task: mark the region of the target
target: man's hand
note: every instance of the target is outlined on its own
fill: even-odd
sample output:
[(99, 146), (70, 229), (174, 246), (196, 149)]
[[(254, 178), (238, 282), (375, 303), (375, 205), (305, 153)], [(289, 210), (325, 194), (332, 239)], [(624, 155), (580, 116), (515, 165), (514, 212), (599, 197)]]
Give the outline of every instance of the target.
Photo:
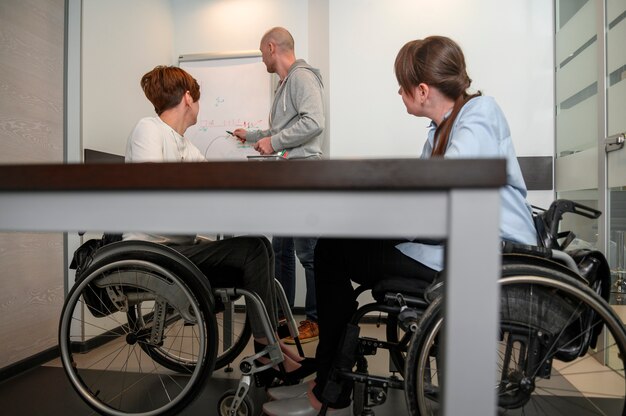
[(254, 144), (254, 149), (260, 153), (262, 155), (269, 155), (275, 153), (275, 151), (272, 146), (271, 141), (271, 137), (268, 136), (259, 140), (259, 141)]
[(246, 141), (247, 130), (246, 130), (242, 128), (237, 128), (237, 129), (233, 131), (233, 136), (242, 143), (245, 143)]

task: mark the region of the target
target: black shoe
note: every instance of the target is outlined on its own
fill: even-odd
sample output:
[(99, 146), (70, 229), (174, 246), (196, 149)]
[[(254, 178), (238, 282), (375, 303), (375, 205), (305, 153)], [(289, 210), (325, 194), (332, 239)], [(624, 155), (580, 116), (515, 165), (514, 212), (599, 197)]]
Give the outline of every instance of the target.
[[(306, 358), (299, 362), (301, 366), (297, 369), (291, 372), (287, 372), (281, 369), (277, 369), (272, 367), (253, 374), (257, 387), (263, 387), (267, 388), (285, 385), (292, 385), (299, 384), (302, 379), (316, 372), (316, 363), (314, 358)], [(261, 365), (262, 364), (257, 361), (257, 364)]]

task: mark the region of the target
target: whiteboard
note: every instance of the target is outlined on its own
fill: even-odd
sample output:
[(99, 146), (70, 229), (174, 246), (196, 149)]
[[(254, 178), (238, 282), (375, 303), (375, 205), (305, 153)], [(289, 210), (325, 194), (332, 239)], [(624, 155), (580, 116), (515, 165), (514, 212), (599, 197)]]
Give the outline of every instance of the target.
[(199, 82), (201, 95), (197, 125), (189, 127), (184, 135), (205, 155), (208, 160), (230, 160), (245, 159), (249, 155), (260, 155), (248, 144), (243, 144), (225, 132), (238, 128), (255, 129), (267, 129), (269, 111), (271, 103), (271, 78), (261, 58), (259, 52), (252, 54), (236, 55), (212, 54), (180, 56), (179, 66), (191, 74)]

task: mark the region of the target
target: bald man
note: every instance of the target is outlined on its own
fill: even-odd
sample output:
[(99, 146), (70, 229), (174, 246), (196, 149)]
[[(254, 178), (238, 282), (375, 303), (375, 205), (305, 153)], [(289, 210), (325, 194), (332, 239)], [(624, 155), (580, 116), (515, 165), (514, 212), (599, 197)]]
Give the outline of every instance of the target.
[[(279, 152), (288, 159), (320, 159), (322, 155), (321, 147), (323, 142), (325, 121), (323, 99), (323, 83), (319, 70), (312, 67), (303, 60), (295, 57), (293, 36), (283, 27), (274, 27), (265, 33), (260, 42), (262, 58), (268, 72), (277, 74), (280, 80), (271, 106), (268, 130), (254, 130), (236, 129), (233, 133), (240, 141), (254, 143), (254, 148), (263, 155), (270, 155)], [(318, 334), (314, 271), (313, 267), (316, 238), (275, 237), (271, 240), (275, 254), (276, 278), (281, 282), (291, 307), (294, 306), (296, 281), (294, 250), (305, 271), (306, 288), (305, 311), (306, 319), (299, 324), (299, 338), (302, 343), (318, 340)], [(294, 344), (294, 339), (288, 338), (285, 342)]]
[(242, 141), (253, 143), (256, 150), (265, 156), (281, 151), (285, 151), (289, 159), (304, 158), (319, 159), (322, 155), (321, 145), (324, 139), (324, 127), (325, 123), (323, 99), (323, 83), (319, 70), (312, 67), (303, 60), (295, 57), (293, 36), (284, 28), (276, 27), (267, 31), (263, 36), (260, 43), (262, 58), (268, 72), (277, 74), (280, 80), (270, 112), (269, 130), (254, 130), (236, 129), (233, 134)]

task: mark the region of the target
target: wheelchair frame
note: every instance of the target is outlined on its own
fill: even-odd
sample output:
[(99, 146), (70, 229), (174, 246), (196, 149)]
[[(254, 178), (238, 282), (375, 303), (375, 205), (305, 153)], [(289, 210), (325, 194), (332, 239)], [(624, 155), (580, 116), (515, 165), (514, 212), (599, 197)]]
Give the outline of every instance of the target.
[[(574, 387), (567, 393), (570, 404), (578, 399), (586, 403), (577, 405), (569, 414), (584, 415), (608, 414), (612, 415), (626, 415), (626, 384), (623, 359), (626, 355), (626, 332), (620, 320), (601, 295), (603, 282), (599, 281), (593, 286), (575, 270), (568, 267), (576, 264), (568, 254), (557, 250), (548, 260), (545, 250), (538, 250), (537, 255), (530, 255), (527, 247), (522, 247), (523, 254), (503, 254), (503, 276), (500, 281), (504, 299), (510, 290), (523, 290), (536, 294), (529, 298), (527, 304), (540, 298), (547, 313), (555, 314), (562, 310), (563, 303), (569, 308), (561, 313), (561, 331), (546, 331), (544, 325), (530, 324), (523, 326), (517, 320), (529, 317), (501, 315), (501, 334), (510, 334), (513, 321), (518, 325), (517, 338), (512, 337), (501, 359), (501, 381), (494, 380), (494, 385), (498, 386), (498, 404), (501, 414), (544, 414), (537, 410), (526, 409), (552, 393), (554, 402), (557, 395), (549, 383), (562, 380), (582, 366), (578, 362), (595, 360), (594, 355), (600, 355), (611, 347), (616, 347), (619, 354), (617, 369), (604, 367), (599, 371), (614, 378), (616, 382), (615, 395), (611, 397), (600, 390), (592, 391), (596, 396), (582, 398), (583, 394)], [(397, 291), (397, 281), (391, 289), (382, 280), (373, 290), (379, 292), (374, 303), (361, 306), (354, 315), (339, 353), (338, 363), (353, 363), (353, 366), (334, 367), (323, 398), (325, 402), (334, 402), (344, 383), (353, 384), (353, 415), (375, 415), (374, 408), (386, 402), (389, 389), (403, 390), (410, 415), (429, 416), (440, 414), (441, 376), (437, 345), (443, 325), (443, 298), (441, 281), (435, 282), (437, 290), (427, 302), (422, 292)], [(358, 336), (358, 323), (367, 314), (373, 312), (387, 313), (387, 341)], [(390, 356), (396, 365), (402, 365), (398, 373), (404, 377), (371, 375), (368, 370), (367, 357), (375, 355), (380, 348), (389, 350)], [(612, 344), (602, 346), (598, 339), (601, 329), (608, 331), (614, 340)], [(559, 345), (559, 339), (568, 337), (567, 331), (579, 324), (580, 330)], [(519, 365), (513, 369), (502, 371), (502, 363)], [(396, 328), (401, 335), (390, 341), (390, 332)], [(525, 354), (525, 361), (516, 363), (514, 359)], [(550, 408), (545, 415), (561, 414)], [(553, 365), (560, 362), (559, 372), (553, 371)], [(617, 407), (606, 413), (602, 406)], [(615, 402), (609, 405), (601, 402), (611, 400)], [(320, 414), (324, 415), (327, 409), (326, 404)], [(505, 337), (503, 346), (510, 340)], [(428, 378), (437, 380), (432, 384)]]
[[(247, 395), (254, 379), (258, 386), (262, 381), (254, 375), (274, 366), (282, 366), (283, 356), (264, 304), (256, 293), (236, 288), (210, 288), (209, 281), (187, 258), (167, 246), (141, 241), (123, 241), (96, 247), (81, 262), (76, 282), (64, 304), (59, 330), (59, 342), (63, 367), (73, 387), (90, 406), (102, 414), (115, 415), (139, 415), (176, 414), (196, 397), (215, 367), (219, 329), (216, 324), (217, 305), (222, 304), (224, 312), (234, 312), (232, 301), (242, 296), (246, 299), (246, 312), (261, 315), (268, 344), (263, 350), (248, 357), (243, 357), (239, 365), (242, 373), (238, 388), (223, 395), (218, 404), (220, 414), (253, 414), (255, 409)], [(92, 364), (82, 364), (82, 355), (117, 342), (122, 345), (115, 354), (128, 354), (121, 364), (111, 358), (106, 367), (109, 374), (104, 376), (91, 368)], [(300, 351), (297, 326), (280, 283), (275, 281), (279, 305), (286, 317), (286, 325), (290, 335), (294, 338)], [(232, 354), (224, 357), (224, 361), (236, 358), (250, 338), (248, 320), (242, 327), (243, 338), (227, 341), (224, 347), (233, 346)], [(148, 396), (148, 408), (123, 397), (131, 390), (133, 395)], [(83, 339), (93, 326), (103, 333), (93, 339)], [(256, 360), (261, 357), (268, 358), (268, 363), (262, 365)], [(96, 338), (105, 338), (105, 342), (96, 342)], [(140, 312), (147, 303), (146, 312)], [(231, 327), (225, 331), (232, 335)], [(163, 397), (156, 397), (159, 390)]]
[[(536, 381), (558, 377), (552, 374), (552, 362), (562, 360), (568, 363), (592, 355), (586, 353), (595, 347), (602, 328), (610, 332), (618, 349), (619, 364), (616, 369), (607, 369), (606, 374), (619, 373), (616, 378), (620, 387), (613, 398), (618, 404), (610, 415), (626, 415), (626, 384), (624, 370), (624, 358), (626, 354), (626, 334), (620, 320), (607, 304), (609, 279), (608, 265), (602, 270), (603, 278), (595, 278), (598, 264), (594, 262), (581, 264), (585, 270), (580, 270), (576, 261), (567, 252), (561, 251), (575, 238), (572, 232), (558, 232), (558, 225), (564, 214), (569, 212), (596, 219), (600, 212), (568, 200), (557, 200), (544, 213), (536, 213), (535, 220), (541, 246), (524, 246), (507, 243), (503, 244), (503, 277), (500, 282), (505, 292), (512, 288), (527, 288), (530, 284), (536, 290), (551, 290), (553, 294), (565, 294), (569, 302), (576, 302), (585, 312), (585, 325), (581, 324), (581, 332), (575, 336), (584, 338), (578, 345), (556, 348), (557, 341), (564, 333), (549, 334), (536, 329), (535, 335), (513, 339), (525, 349), (520, 356), (529, 351), (534, 351), (551, 336), (556, 339), (550, 347), (543, 346), (543, 355), (532, 356), (517, 369), (502, 371), (498, 394), (499, 408), (507, 414), (521, 410), (525, 414), (525, 406), (530, 404), (537, 387)], [(342, 383), (353, 383), (353, 415), (374, 415), (373, 407), (385, 403), (388, 388), (404, 390), (409, 414), (426, 416), (439, 414), (440, 389), (439, 382), (429, 384), (427, 374), (431, 364), (437, 368), (438, 349), (431, 351), (436, 345), (437, 335), (443, 326), (443, 281), (437, 281), (425, 292), (397, 289), (397, 282), (389, 288), (382, 280), (375, 289), (383, 294), (377, 297), (377, 303), (360, 307), (351, 324), (355, 326), (367, 312), (375, 310), (387, 313), (387, 339), (395, 326), (405, 333), (399, 342), (383, 342), (355, 336), (359, 329), (349, 328), (340, 353), (344, 356), (336, 362), (354, 362), (354, 367), (335, 367), (328, 383), (332, 386), (324, 391), (324, 402), (335, 402)], [(388, 349), (394, 362), (404, 361), (403, 371), (404, 381), (398, 380), (396, 376), (384, 377), (368, 374), (366, 356), (375, 354), (378, 348)], [(601, 414), (597, 405), (590, 399), (588, 408), (579, 407), (568, 414)], [(508, 323), (512, 318), (501, 315), (501, 333), (511, 332)], [(510, 364), (513, 355), (510, 344), (502, 360)], [(572, 314), (570, 325), (578, 323), (578, 314)], [(523, 394), (511, 394), (512, 389), (523, 390)], [(405, 286), (410, 287), (411, 281), (407, 278)], [(324, 415), (327, 409), (326, 404), (320, 414)], [(532, 273), (542, 273), (533, 279)], [(591, 276), (593, 281), (588, 281), (584, 276)], [(430, 408), (424, 403), (435, 403)], [(546, 301), (557, 300), (558, 295)], [(533, 325), (526, 325), (526, 331)]]
[[(543, 303), (544, 310), (529, 308), (525, 314), (510, 314), (505, 303), (501, 307), (498, 372), (500, 378), (494, 381), (497, 391), (499, 414), (531, 414), (626, 415), (626, 383), (624, 377), (624, 359), (626, 351), (626, 335), (621, 321), (602, 297), (574, 275), (537, 264), (515, 263), (505, 265), (500, 283), (503, 302), (506, 302), (508, 291), (524, 291), (536, 294), (528, 298), (530, 305), (535, 299)], [(439, 414), (442, 379), (437, 344), (444, 322), (442, 314), (443, 298), (438, 298), (426, 310), (410, 345), (407, 362), (405, 393), (410, 413), (425, 416)], [(591, 377), (610, 377), (613, 386), (596, 384), (593, 389), (581, 390), (577, 384), (581, 375)], [(618, 364), (612, 368), (596, 362), (595, 356), (608, 352), (614, 346), (618, 353)], [(600, 330), (606, 330), (611, 336), (609, 345), (597, 342)], [(568, 303), (566, 310), (558, 308)], [(536, 316), (543, 316), (540, 320), (533, 321)], [(553, 324), (552, 330), (544, 329)]]
[[(373, 408), (385, 402), (389, 388), (404, 390), (410, 412), (424, 416), (438, 413), (438, 407), (424, 408), (426, 401), (438, 403), (441, 391), (426, 375), (432, 366), (437, 367), (437, 335), (442, 326), (441, 307), (441, 281), (437, 283), (425, 293), (386, 287), (384, 281), (375, 289), (377, 302), (360, 307), (354, 316), (340, 352), (343, 356), (341, 362), (353, 364), (333, 369), (329, 383), (353, 383), (354, 415), (374, 415)], [(565, 248), (556, 241), (565, 234), (555, 232), (554, 222), (558, 223), (565, 212), (580, 213), (582, 207), (569, 201), (556, 201), (548, 212), (551, 217), (547, 219), (543, 216), (537, 227), (546, 248), (513, 247), (513, 253), (505, 253), (504, 259), (515, 259), (514, 265), (526, 267), (523, 275), (506, 276), (501, 282), (505, 286), (536, 285), (567, 294), (570, 301), (574, 300), (585, 306), (584, 313), (592, 326), (584, 331), (585, 341), (571, 359), (576, 360), (586, 354), (599, 332), (594, 319), (598, 317), (602, 318), (602, 327), (610, 331), (620, 352), (621, 368), (617, 369), (622, 390), (618, 394), (621, 408), (610, 414), (626, 415), (626, 392), (623, 363), (626, 352), (626, 331), (603, 298), (606, 285), (602, 279), (595, 280), (593, 288), (589, 288), (576, 263), (568, 254), (552, 248)], [(64, 308), (60, 330), (60, 341), (63, 365), (78, 393), (96, 410), (118, 416), (132, 414), (175, 414), (195, 398), (201, 386), (211, 373), (215, 356), (214, 346), (209, 343), (202, 349), (186, 383), (174, 399), (149, 411), (129, 412), (102, 407), (100, 392), (88, 391), (81, 387), (82, 378), (75, 375), (75, 366), (68, 340), (73, 313), (68, 305), (77, 302), (88, 283), (80, 280), (72, 290)], [(235, 289), (211, 290), (202, 275), (184, 256), (152, 247), (149, 253), (159, 252), (157, 263), (167, 259), (164, 264), (156, 264), (166, 270), (174, 266), (174, 275), (181, 273), (186, 276), (181, 283), (181, 288), (191, 287), (187, 296), (195, 317), (204, 316), (205, 333), (210, 336), (214, 327), (215, 294), (221, 300), (228, 300), (235, 296), (243, 295), (257, 313), (267, 313), (260, 299), (251, 293)], [(246, 398), (255, 373), (282, 362), (283, 358), (273, 333), (269, 331), (270, 345), (258, 354), (243, 358), (240, 365), (243, 374), (238, 388), (222, 397), (218, 405), (220, 414), (254, 414), (254, 409)], [(499, 386), (506, 375), (509, 385), (512, 375), (525, 394), (500, 408), (514, 411), (517, 404), (526, 405), (535, 393), (535, 380), (550, 379), (553, 360), (564, 356), (553, 354), (545, 363), (541, 360), (526, 360), (519, 370), (503, 373)], [(389, 349), (392, 360), (405, 380), (400, 380), (395, 374), (390, 377), (368, 374), (367, 356), (375, 355), (379, 348)], [(386, 341), (358, 336), (358, 323), (367, 314), (374, 311), (386, 314)], [(118, 250), (125, 243), (120, 243), (96, 252), (90, 271), (95, 267), (118, 260), (117, 256), (103, 258), (97, 256), (112, 250), (123, 258), (128, 252), (128, 247)], [(545, 337), (536, 330), (524, 345), (524, 355)], [(531, 266), (544, 267), (546, 275), (532, 278), (532, 272), (526, 270)], [(288, 326), (292, 336), (297, 337), (297, 328), (292, 316)], [(255, 360), (261, 356), (269, 357), (271, 363), (260, 367)], [(156, 316), (164, 315), (163, 322), (167, 324), (168, 308), (163, 308)], [(600, 213), (582, 210), (582, 214), (591, 218)], [(280, 291), (279, 301), (285, 305), (284, 292)], [(333, 398), (325, 393), (324, 400), (330, 402)], [(192, 324), (194, 320), (188, 315), (185, 320)], [(550, 275), (558, 276), (553, 283), (550, 279)], [(577, 313), (572, 323), (582, 315)], [(327, 410), (326, 406), (321, 411), (322, 416)], [(138, 252), (141, 244), (133, 247)], [(83, 279), (89, 278), (89, 273), (85, 273)], [(512, 357), (510, 350), (504, 356)], [(153, 344), (159, 343), (158, 335)], [(565, 236), (566, 242), (572, 236)]]

